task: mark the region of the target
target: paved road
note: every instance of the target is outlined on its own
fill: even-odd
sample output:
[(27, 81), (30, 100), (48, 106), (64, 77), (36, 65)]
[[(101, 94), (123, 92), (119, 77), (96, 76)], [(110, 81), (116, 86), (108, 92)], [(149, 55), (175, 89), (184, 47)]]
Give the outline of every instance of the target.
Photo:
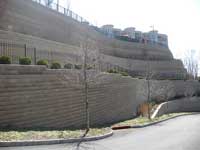
[(196, 150), (200, 150), (200, 114), (195, 114), (197, 115), (184, 116), (167, 121), (159, 124), (141, 129), (133, 129), (123, 130), (115, 132), (114, 136), (106, 139), (93, 142), (84, 143), (77, 149), (76, 144), (50, 145), (48, 146), (21, 147), (5, 148), (0, 148), (0, 150)]

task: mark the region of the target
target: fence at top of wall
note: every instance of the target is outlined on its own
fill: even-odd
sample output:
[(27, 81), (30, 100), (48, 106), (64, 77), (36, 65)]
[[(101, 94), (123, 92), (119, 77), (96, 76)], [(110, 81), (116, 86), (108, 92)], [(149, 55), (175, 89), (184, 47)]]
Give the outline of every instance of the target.
[[(105, 36), (105, 34), (102, 30), (85, 19), (72, 11), (68, 8), (66, 8), (62, 6), (57, 3), (52, 2), (51, 4), (46, 4), (45, 0), (32, 0), (32, 1), (37, 3), (43, 6), (58, 12), (77, 21), (83, 24), (85, 24), (89, 26), (93, 27), (93, 29), (94, 29), (102, 34), (104, 34)], [(122, 41), (138, 43), (153, 45), (157, 45), (163, 47), (168, 48), (168, 44), (167, 46), (161, 43), (155, 42), (151, 43), (153, 42), (148, 42), (147, 40), (146, 44), (145, 42), (140, 42), (129, 39), (130, 40), (126, 39), (122, 39), (117, 37), (111, 37)]]
[[(81, 65), (81, 61), (82, 62), (80, 57), (78, 54), (74, 54), (66, 51), (61, 50), (45, 49), (37, 48), (33, 46), (28, 44), (20, 43), (10, 40), (0, 40), (0, 56), (9, 56), (11, 59), (11, 63), (14, 64), (18, 64), (19, 62), (19, 58), (22, 57), (28, 57), (32, 60), (32, 64), (36, 65), (38, 60), (44, 59), (48, 61), (49, 63), (50, 64), (55, 61), (60, 63), (63, 66), (68, 63), (70, 63), (74, 65), (77, 64)], [(121, 67), (117, 65), (112, 64), (107, 62), (103, 62), (101, 61), (99, 65), (101, 71), (107, 71), (111, 69), (117, 70), (120, 71), (127, 71), (126, 69)]]
[(49, 63), (52, 63), (53, 61), (57, 61), (62, 64), (69, 63), (74, 63), (74, 61), (77, 61), (78, 63), (79, 56), (65, 51), (60, 51), (43, 49), (39, 49), (30, 45), (25, 44), (21, 43), (16, 43), (18, 42), (0, 40), (0, 56), (9, 56), (11, 59), (11, 63), (14, 64), (18, 64), (20, 56), (21, 57), (27, 57), (31, 58), (32, 62), (32, 64), (36, 64), (38, 60), (43, 59), (48, 60)]
[(56, 11), (62, 14), (72, 18), (73, 19), (81, 23), (87, 24), (93, 26), (92, 24), (82, 17), (75, 13), (69, 9), (59, 5), (60, 4), (54, 3), (49, 4), (51, 5), (44, 4), (46, 3), (42, 0), (32, 0), (32, 1), (44, 6)]

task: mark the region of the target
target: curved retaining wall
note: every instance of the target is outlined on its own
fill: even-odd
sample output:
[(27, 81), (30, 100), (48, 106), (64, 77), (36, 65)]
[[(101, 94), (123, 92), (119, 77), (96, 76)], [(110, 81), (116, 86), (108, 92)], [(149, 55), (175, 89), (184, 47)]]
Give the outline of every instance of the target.
[(158, 117), (163, 115), (166, 114), (172, 113), (187, 112), (200, 112), (200, 98), (198, 97), (190, 97), (188, 98), (184, 98), (168, 102), (166, 102), (160, 105), (160, 107), (156, 114), (155, 113), (154, 117)]

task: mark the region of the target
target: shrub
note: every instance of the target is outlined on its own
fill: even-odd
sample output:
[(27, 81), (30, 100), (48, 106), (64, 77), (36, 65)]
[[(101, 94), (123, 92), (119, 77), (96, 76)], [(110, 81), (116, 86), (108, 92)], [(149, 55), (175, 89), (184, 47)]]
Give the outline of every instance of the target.
[(76, 69), (82, 69), (82, 65), (77, 65), (76, 63), (75, 68)]
[(0, 59), (0, 64), (11, 64), (11, 58), (8, 56), (1, 56)]
[(53, 62), (51, 65), (51, 69), (61, 69), (61, 64), (57, 62)]
[(146, 102), (144, 103), (139, 105), (137, 109), (137, 115), (145, 117), (148, 117), (149, 113), (149, 109), (152, 110), (153, 106), (151, 103)]
[(19, 64), (24, 65), (30, 65), (31, 63), (31, 58), (27, 57), (23, 57), (19, 58)]
[(86, 69), (87, 67), (87, 71), (88, 70), (94, 69), (94, 65), (87, 65)]
[(43, 65), (48, 66), (48, 61), (46, 60), (39, 60), (37, 63), (37, 65)]
[(73, 64), (69, 63), (67, 64), (65, 64), (64, 67), (66, 69), (72, 69), (73, 68)]
[(119, 73), (123, 76), (128, 76), (130, 75), (126, 72), (121, 72)]
[(110, 73), (119, 73), (117, 70), (111, 69), (106, 72)]
[(128, 76), (130, 75), (126, 72), (124, 72), (118, 71), (114, 69), (111, 69), (106, 72), (111, 73), (121, 74), (123, 76)]

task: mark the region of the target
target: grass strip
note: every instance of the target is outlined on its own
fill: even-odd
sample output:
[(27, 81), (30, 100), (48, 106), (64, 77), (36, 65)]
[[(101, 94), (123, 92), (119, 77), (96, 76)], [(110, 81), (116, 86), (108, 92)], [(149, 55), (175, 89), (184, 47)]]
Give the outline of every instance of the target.
[[(84, 134), (85, 130), (59, 130), (43, 131), (35, 130), (37, 131), (32, 130), (29, 130), (25, 131), (0, 131), (0, 142), (13, 141), (22, 141), (26, 140), (27, 141), (38, 140), (42, 140), (59, 139), (66, 139), (75, 138), (79, 138)], [(104, 135), (107, 133), (108, 133), (112, 130), (109, 128), (92, 128), (87, 135), (87, 137)]]
[(131, 126), (144, 125), (146, 124), (155, 122), (160, 121), (174, 117), (186, 114), (191, 114), (189, 113), (173, 113), (169, 114), (166, 114), (159, 117), (157, 117), (153, 119), (150, 120), (146, 117), (139, 117), (132, 119), (120, 122), (112, 125), (112, 127), (127, 126)]

